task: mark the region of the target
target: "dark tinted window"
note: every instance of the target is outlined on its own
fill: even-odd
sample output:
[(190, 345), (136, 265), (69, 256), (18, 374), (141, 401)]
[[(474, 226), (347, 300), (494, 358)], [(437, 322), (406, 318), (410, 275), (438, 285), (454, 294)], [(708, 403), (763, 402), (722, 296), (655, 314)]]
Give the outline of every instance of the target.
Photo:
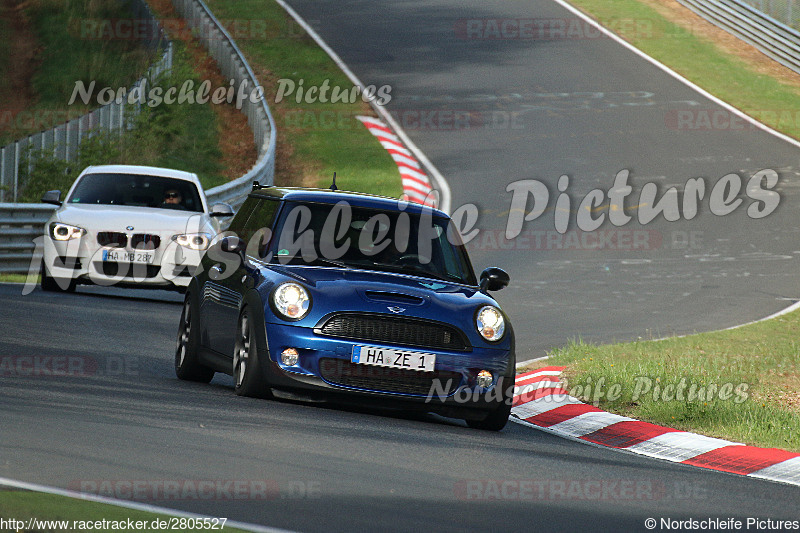
[(194, 183), (185, 180), (156, 176), (129, 174), (118, 174), (99, 173), (83, 175), (66, 203), (75, 204), (113, 205), (158, 208), (202, 212), (203, 208), (200, 195)]
[(277, 210), (280, 204), (278, 200), (266, 199), (258, 199), (257, 203), (253, 206), (252, 211), (242, 229), (236, 233), (248, 243), (247, 254), (256, 257), (264, 257), (271, 233), (265, 231), (272, 228)]
[(240, 236), (243, 229), (251, 213), (259, 201), (257, 198), (252, 197), (248, 197), (236, 213), (231, 222), (228, 228), (228, 230)]
[(271, 262), (348, 267), (406, 273), (472, 285), (476, 284), (474, 272), (461, 240), (449, 219), (395, 211), (370, 209), (353, 206), (286, 202), (281, 210), (269, 250), (272, 254)]

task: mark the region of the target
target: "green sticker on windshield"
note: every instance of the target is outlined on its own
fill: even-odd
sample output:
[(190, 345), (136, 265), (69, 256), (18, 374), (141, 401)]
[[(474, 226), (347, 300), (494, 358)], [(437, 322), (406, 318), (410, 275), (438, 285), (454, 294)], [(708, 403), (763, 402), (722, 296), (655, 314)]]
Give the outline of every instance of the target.
[(289, 255), (289, 251), (286, 249), (281, 249), (278, 251), (278, 255), (281, 256), (287, 256)]

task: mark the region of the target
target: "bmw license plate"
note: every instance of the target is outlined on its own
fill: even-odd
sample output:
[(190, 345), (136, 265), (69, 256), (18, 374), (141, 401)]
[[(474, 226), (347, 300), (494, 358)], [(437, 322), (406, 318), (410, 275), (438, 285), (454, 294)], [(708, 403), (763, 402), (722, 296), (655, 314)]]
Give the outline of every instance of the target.
[(154, 263), (154, 252), (150, 251), (136, 251), (130, 252), (123, 250), (112, 250), (104, 249), (102, 255), (102, 260), (106, 262), (131, 263), (150, 264)]
[(382, 347), (355, 345), (352, 351), (351, 362), (360, 364), (418, 371), (429, 372), (433, 372), (436, 358), (435, 354), (408, 351)]

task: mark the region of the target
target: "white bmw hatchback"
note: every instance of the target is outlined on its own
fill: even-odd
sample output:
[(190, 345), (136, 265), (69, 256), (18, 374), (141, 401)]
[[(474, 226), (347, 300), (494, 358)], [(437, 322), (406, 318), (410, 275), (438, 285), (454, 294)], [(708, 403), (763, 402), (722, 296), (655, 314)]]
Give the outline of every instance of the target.
[(219, 218), (233, 215), (233, 209), (227, 204), (217, 204), (210, 208), (197, 176), (193, 173), (162, 168), (125, 165), (90, 166), (79, 175), (62, 202), (60, 191), (48, 191), (41, 201), (59, 206), (44, 226), (44, 238), (41, 288), (48, 291), (71, 291), (80, 283), (108, 286), (173, 289), (179, 290), (187, 286), (206, 249), (219, 231)]

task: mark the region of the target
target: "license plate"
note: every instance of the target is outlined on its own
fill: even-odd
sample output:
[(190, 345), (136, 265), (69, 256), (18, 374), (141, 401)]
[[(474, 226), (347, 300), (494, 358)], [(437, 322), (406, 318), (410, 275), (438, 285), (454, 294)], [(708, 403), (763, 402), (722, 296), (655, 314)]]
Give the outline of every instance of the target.
[(435, 354), (417, 352), (372, 346), (362, 346), (358, 345), (353, 347), (351, 362), (360, 364), (418, 371), (429, 372), (433, 372), (436, 358)]
[(147, 264), (152, 264), (154, 261), (154, 252), (150, 251), (134, 251), (130, 252), (123, 250), (113, 250), (103, 249), (102, 260), (105, 262), (132, 263)]

